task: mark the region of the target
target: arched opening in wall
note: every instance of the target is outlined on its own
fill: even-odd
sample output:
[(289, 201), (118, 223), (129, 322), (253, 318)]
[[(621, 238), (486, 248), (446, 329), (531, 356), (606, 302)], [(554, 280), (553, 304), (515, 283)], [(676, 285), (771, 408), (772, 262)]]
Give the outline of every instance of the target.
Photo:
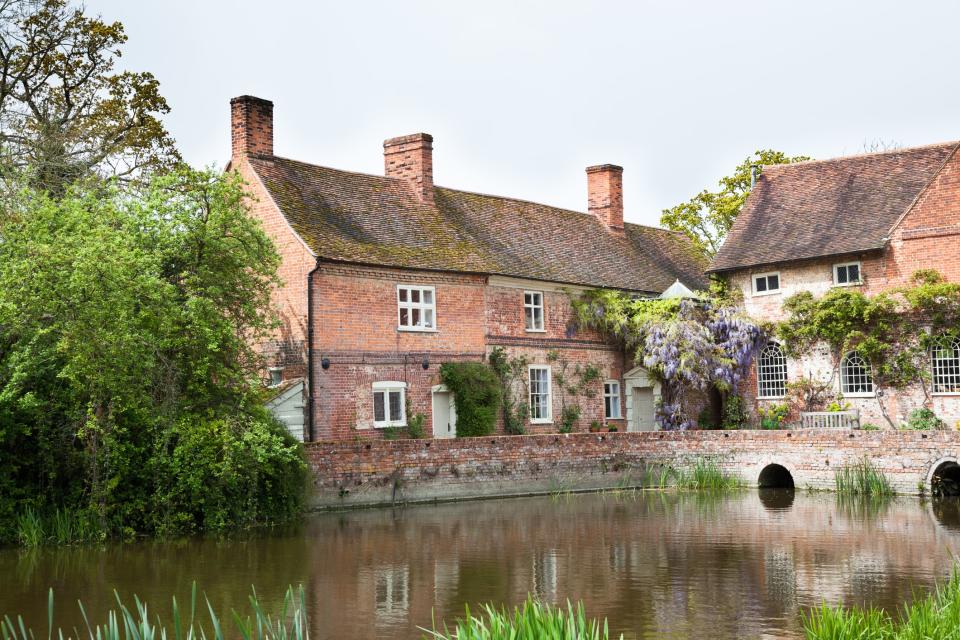
[(775, 488), (780, 489), (794, 489), (795, 485), (791, 474), (784, 466), (777, 464), (769, 464), (761, 470), (758, 480), (758, 488), (765, 489)]
[(936, 467), (931, 477), (931, 492), (934, 497), (955, 497), (960, 496), (960, 465), (955, 461), (945, 461)]

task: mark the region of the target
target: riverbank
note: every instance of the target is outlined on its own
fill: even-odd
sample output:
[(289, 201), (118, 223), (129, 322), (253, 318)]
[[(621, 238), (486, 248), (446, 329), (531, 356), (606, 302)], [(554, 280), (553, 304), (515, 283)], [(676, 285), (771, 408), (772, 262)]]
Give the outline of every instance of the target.
[(305, 448), (314, 486), (307, 506), (318, 510), (428, 502), (645, 487), (647, 478), (659, 468), (682, 468), (701, 458), (712, 461), (724, 472), (738, 477), (748, 486), (793, 486), (799, 489), (834, 491), (837, 469), (853, 468), (865, 459), (888, 480), (891, 491), (902, 494), (929, 494), (936, 477), (960, 472), (960, 432), (815, 430), (586, 433), (421, 440), (381, 440), (308, 443)]

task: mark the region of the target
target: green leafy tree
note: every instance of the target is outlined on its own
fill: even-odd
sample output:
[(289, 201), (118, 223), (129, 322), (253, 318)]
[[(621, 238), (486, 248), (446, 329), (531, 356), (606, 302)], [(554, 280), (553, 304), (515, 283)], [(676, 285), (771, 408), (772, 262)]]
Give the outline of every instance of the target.
[[(110, 532), (169, 532), (226, 526), (281, 515), (295, 502), (303, 466), (297, 446), (262, 409), (254, 344), (276, 325), (269, 299), (280, 258), (257, 222), (248, 216), (239, 177), (183, 168), (153, 179), (140, 190), (120, 192), (103, 185), (72, 187), (56, 200), (39, 191), (26, 191), (9, 204), (16, 214), (0, 219), (0, 429), (0, 517), (26, 506), (88, 508)], [(215, 513), (202, 504), (220, 504)]]
[(142, 174), (144, 170), (171, 166), (178, 158), (173, 142), (159, 118), (170, 110), (153, 75), (145, 72), (114, 71), (126, 38), (122, 24), (84, 15), (82, 8), (70, 7), (67, 0), (0, 0), (0, 147), (6, 175), (24, 173), (33, 186), (59, 196), (69, 184), (90, 173), (128, 178)]
[(788, 156), (781, 152), (772, 150), (760, 150), (737, 166), (733, 174), (719, 179), (719, 189), (715, 191), (703, 190), (688, 201), (663, 211), (660, 222), (666, 228), (683, 233), (689, 237), (698, 251), (709, 258), (716, 254), (742, 208), (751, 189), (751, 171), (754, 166), (759, 176), (763, 165), (786, 164), (811, 159), (805, 156)]

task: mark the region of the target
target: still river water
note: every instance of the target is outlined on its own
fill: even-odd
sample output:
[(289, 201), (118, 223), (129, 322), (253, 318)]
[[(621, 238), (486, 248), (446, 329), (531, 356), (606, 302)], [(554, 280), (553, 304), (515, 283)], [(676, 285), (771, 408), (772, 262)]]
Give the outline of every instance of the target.
[(115, 588), (125, 597), (136, 593), (165, 618), (171, 594), (186, 602), (194, 579), (218, 610), (243, 609), (252, 584), (269, 607), (276, 605), (287, 584), (305, 585), (312, 638), (419, 638), (418, 626), (430, 626), (431, 614), (452, 621), (468, 602), (520, 603), (529, 592), (549, 601), (584, 600), (588, 615), (608, 618), (612, 629), (628, 638), (800, 638), (800, 613), (822, 602), (894, 607), (949, 575), (953, 555), (960, 551), (960, 514), (955, 503), (932, 503), (904, 497), (885, 504), (840, 503), (835, 496), (764, 490), (717, 496), (652, 492), (513, 499), (315, 515), (296, 528), (238, 539), (116, 545), (104, 549), (0, 550), (0, 613), (22, 613), (36, 631), (46, 631), (46, 589), (54, 587), (60, 624), (80, 624), (74, 601), (81, 597), (93, 619), (101, 620)]

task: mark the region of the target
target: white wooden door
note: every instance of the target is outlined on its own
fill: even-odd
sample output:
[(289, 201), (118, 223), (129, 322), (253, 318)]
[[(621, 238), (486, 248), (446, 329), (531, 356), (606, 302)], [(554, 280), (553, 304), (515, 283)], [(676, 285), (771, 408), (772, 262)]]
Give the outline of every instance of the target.
[(434, 391), (432, 398), (433, 434), (435, 438), (451, 438), (456, 436), (456, 412), (452, 393), (439, 391)]
[(634, 387), (632, 406), (633, 410), (632, 431), (652, 431), (656, 429), (654, 396), (652, 387)]

